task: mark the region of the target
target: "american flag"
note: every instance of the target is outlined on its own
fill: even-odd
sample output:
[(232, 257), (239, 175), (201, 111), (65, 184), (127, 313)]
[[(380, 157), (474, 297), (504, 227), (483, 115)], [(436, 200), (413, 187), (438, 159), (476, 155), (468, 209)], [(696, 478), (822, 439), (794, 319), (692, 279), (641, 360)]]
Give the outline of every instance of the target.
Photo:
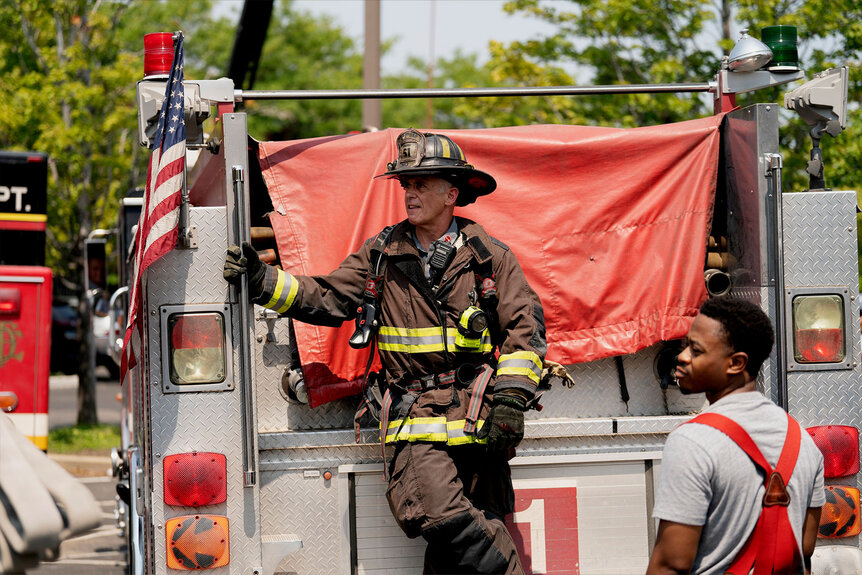
[[(136, 364), (134, 350), (140, 343), (140, 323), (138, 319), (141, 302), (140, 282), (144, 271), (155, 261), (173, 249), (177, 240), (179, 211), (184, 175), (186, 144), (186, 131), (184, 119), (183, 56), (183, 37), (181, 32), (175, 35), (175, 50), (169, 80), (166, 86), (165, 97), (159, 114), (157, 130), (151, 144), (152, 154), (149, 164), (142, 210), (135, 237), (135, 274), (130, 290), (130, 305), (121, 361), (121, 378), (125, 379), (128, 368)], [(136, 337), (135, 345), (129, 344)]]

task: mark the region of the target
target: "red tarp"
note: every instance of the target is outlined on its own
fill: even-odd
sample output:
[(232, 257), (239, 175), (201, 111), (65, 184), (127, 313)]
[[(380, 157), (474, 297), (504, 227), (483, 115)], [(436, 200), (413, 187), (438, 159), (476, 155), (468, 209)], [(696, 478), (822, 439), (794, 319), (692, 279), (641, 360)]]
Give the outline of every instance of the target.
[[(475, 220), (512, 249), (543, 303), (547, 327), (548, 359), (567, 364), (631, 353), (657, 342), (683, 336), (705, 295), (703, 267), (716, 181), (721, 115), (673, 124), (632, 129), (551, 125), (443, 131), (459, 144), (472, 164), (496, 177), (498, 190), (455, 213)], [(283, 268), (295, 274), (326, 274), (385, 226), (404, 220), (403, 193), (395, 180), (375, 179), (396, 156), (395, 141), (401, 130), (391, 129), (378, 132), (283, 142), (260, 142), (259, 158), (274, 209), (271, 217)], [(357, 390), (350, 384), (364, 373), (368, 351), (354, 351), (347, 344), (354, 322), (346, 322), (339, 330), (296, 323), (296, 334), (312, 405), (325, 401), (314, 390), (341, 381), (339, 396)]]

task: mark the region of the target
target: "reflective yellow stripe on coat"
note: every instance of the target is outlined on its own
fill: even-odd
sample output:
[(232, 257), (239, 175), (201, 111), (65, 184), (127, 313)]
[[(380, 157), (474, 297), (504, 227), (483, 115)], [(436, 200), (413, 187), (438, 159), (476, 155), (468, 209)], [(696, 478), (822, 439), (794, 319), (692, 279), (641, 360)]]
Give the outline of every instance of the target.
[(277, 282), (272, 297), (263, 306), (267, 308), (272, 309), (279, 313), (285, 313), (292, 305), (296, 297), (298, 290), (298, 281), (290, 274), (281, 270), (276, 270), (278, 274)]
[[(378, 350), (414, 354), (440, 352), (444, 351), (443, 344), (443, 328), (439, 326), (420, 328), (403, 328), (388, 326), (381, 326), (378, 333)], [(491, 341), (490, 334), (487, 330), (483, 333), (479, 349), (457, 347), (455, 343), (457, 328), (447, 328), (447, 350), (452, 352), (461, 351), (468, 351), (478, 353), (490, 353), (494, 349)]]
[(502, 378), (508, 375), (519, 375), (526, 376), (531, 380), (538, 385), (542, 372), (542, 360), (536, 353), (529, 351), (518, 351), (507, 354), (501, 354), (499, 358), (496, 374), (497, 378)]
[[(445, 442), (449, 445), (461, 445), (471, 443), (487, 443), (487, 439), (478, 439), (474, 435), (464, 433), (465, 419), (449, 421), (444, 417), (427, 417), (409, 418), (389, 422), (386, 438), (386, 443), (393, 443), (397, 441), (422, 442)], [(482, 427), (484, 420), (478, 420), (477, 431)]]

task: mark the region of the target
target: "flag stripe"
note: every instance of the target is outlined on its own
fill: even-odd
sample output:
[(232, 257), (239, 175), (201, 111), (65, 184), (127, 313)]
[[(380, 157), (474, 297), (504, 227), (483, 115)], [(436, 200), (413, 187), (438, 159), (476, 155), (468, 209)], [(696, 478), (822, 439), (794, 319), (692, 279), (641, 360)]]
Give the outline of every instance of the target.
[(121, 362), (121, 379), (125, 382), (129, 370), (135, 366), (143, 337), (142, 326), (139, 316), (143, 301), (141, 283), (144, 272), (151, 264), (174, 248), (178, 233), (179, 208), (184, 181), (186, 146), (185, 138), (184, 107), (183, 36), (179, 32), (175, 37), (175, 48), (170, 77), (165, 88), (165, 95), (158, 118), (158, 126), (152, 141), (153, 149), (147, 172), (147, 178), (142, 211), (135, 235), (135, 276), (130, 288), (130, 304)]

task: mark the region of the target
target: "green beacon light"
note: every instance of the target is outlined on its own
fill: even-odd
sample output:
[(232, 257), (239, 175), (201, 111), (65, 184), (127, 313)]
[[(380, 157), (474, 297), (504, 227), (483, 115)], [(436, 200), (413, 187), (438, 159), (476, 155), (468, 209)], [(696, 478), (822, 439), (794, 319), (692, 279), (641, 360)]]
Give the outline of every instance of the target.
[(775, 72), (789, 72), (798, 70), (797, 35), (797, 30), (796, 26), (788, 25), (774, 25), (765, 27), (761, 29), (761, 41), (767, 45), (772, 51), (773, 57), (768, 66), (768, 70)]

